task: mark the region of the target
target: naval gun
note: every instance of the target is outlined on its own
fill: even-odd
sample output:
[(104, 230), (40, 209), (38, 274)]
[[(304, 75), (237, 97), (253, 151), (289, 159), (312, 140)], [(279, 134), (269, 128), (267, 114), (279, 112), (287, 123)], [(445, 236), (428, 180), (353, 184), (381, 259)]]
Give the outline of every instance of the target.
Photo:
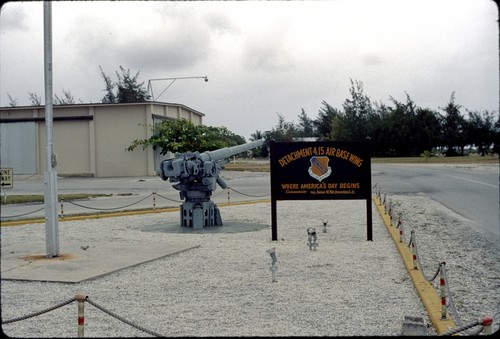
[(196, 228), (202, 228), (212, 226), (222, 226), (222, 221), (219, 210), (214, 202), (210, 200), (212, 193), (216, 188), (217, 184), (223, 189), (227, 188), (227, 185), (219, 175), (222, 165), (228, 162), (230, 157), (258, 147), (264, 143), (264, 139), (260, 139), (252, 142), (232, 147), (224, 148), (212, 151), (196, 152), (176, 153), (174, 158), (163, 160), (160, 166), (159, 176), (165, 181), (169, 180), (174, 188), (179, 191), (180, 199), (185, 201), (180, 205), (180, 218), (181, 226)]

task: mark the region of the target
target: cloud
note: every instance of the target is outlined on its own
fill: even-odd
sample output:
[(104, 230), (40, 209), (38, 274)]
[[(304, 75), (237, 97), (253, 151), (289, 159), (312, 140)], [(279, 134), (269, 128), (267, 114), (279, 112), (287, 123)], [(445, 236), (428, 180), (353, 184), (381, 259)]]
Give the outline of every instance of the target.
[[(209, 82), (198, 80), (176, 82), (162, 97), (162, 101), (179, 102), (206, 113), (205, 122), (210, 125), (223, 125), (240, 134), (269, 129), (277, 123), (276, 113), (284, 114), (287, 120), (295, 120), (303, 107), (310, 118), (316, 115), (323, 99), (338, 109), (349, 95), (350, 79), (362, 80), (366, 94), (375, 102), (387, 102), (390, 95), (404, 102), (406, 91), (419, 106), (435, 108), (445, 105), (452, 92), (456, 90), (456, 102), (468, 108), (498, 110), (498, 11), (492, 0), (398, 0), (325, 1), (53, 1), (53, 30), (54, 90), (59, 96), (61, 88), (69, 90), (78, 99), (88, 102), (98, 102), (102, 98), (104, 85), (98, 65), (113, 78), (120, 65), (134, 73), (140, 72), (139, 81), (168, 77), (208, 76)], [(0, 27), (2, 50), (0, 57), (1, 102), (8, 103), (7, 92), (25, 105), (28, 91), (43, 94), (43, 1), (8, 3), (2, 7)], [(165, 84), (156, 82), (155, 93)]]
[(366, 53), (361, 56), (362, 60), (362, 63), (367, 66), (377, 66), (385, 63), (386, 62), (384, 56), (383, 58), (383, 54), (375, 52), (369, 52), (367, 53)]
[(2, 5), (0, 14), (1, 16), (1, 30), (3, 34), (9, 31), (25, 31), (29, 29), (28, 20), (28, 7), (21, 7), (17, 6), (13, 7), (7, 2), (6, 4)]
[(71, 30), (66, 33), (65, 41), (70, 42), (80, 60), (94, 65), (101, 64), (116, 68), (120, 65), (145, 71), (167, 71), (177, 69), (188, 69), (207, 58), (210, 49), (211, 37), (215, 33), (206, 27), (209, 25), (217, 27), (219, 31), (228, 29), (229, 25), (222, 20), (217, 21), (209, 17), (205, 20), (200, 20), (199, 16), (192, 14), (188, 16), (178, 12), (172, 13), (159, 11), (151, 13), (147, 21), (136, 22), (141, 17), (135, 18), (134, 24), (129, 24), (124, 16), (121, 24), (111, 26), (105, 17), (93, 16), (91, 21), (85, 14), (75, 19)]

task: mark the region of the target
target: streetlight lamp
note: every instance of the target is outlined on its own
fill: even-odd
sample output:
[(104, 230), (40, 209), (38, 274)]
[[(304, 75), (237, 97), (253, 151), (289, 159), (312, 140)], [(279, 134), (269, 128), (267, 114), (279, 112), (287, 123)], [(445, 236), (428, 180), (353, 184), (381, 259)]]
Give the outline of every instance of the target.
[(204, 79), (205, 82), (208, 82), (208, 77), (206, 76), (195, 76), (191, 77), (183, 77), (169, 78), (149, 79), (148, 82), (148, 94), (151, 90), (151, 93), (152, 101), (155, 101), (153, 90), (151, 82), (154, 81), (164, 81), (169, 80), (171, 81), (168, 86), (164, 89), (156, 99), (160, 99), (159, 98), (176, 80), (181, 79)]

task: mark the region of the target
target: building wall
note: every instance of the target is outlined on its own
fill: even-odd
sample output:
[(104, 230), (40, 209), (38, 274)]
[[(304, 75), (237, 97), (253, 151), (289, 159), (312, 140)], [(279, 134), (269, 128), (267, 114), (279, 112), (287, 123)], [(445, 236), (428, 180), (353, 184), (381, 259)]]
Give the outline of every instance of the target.
[[(162, 103), (134, 103), (130, 104), (88, 104), (57, 106), (53, 106), (53, 126), (52, 131), (54, 152), (57, 160), (56, 172), (59, 176), (85, 176), (108, 177), (131, 176), (155, 176), (155, 157), (152, 148), (144, 150), (140, 147), (132, 151), (127, 151), (128, 146), (136, 139), (145, 139), (152, 136), (153, 114), (173, 118), (185, 118), (190, 120), (196, 125), (202, 124), (203, 113), (191, 109), (183, 105)], [(26, 152), (15, 152), (16, 156), (36, 158), (36, 173), (20, 173), (24, 171), (20, 165), (14, 166), (14, 174), (43, 174), (46, 170), (46, 130), (43, 107), (0, 107), (0, 124), (4, 132), (3, 139), (9, 134), (5, 132), (18, 128), (28, 121), (35, 124), (33, 140), (36, 140), (36, 151), (30, 155)], [(0, 163), (5, 164), (12, 163), (13, 151), (12, 145), (7, 149), (3, 141), (0, 156)]]
[(96, 108), (94, 115), (95, 134), (96, 144), (100, 146), (96, 148), (96, 176), (101, 177), (131, 176), (145, 176), (149, 175), (147, 168), (147, 155), (148, 151), (143, 151), (141, 147), (133, 151), (127, 151), (133, 140), (146, 138), (147, 123), (145, 105), (139, 106), (101, 107)]

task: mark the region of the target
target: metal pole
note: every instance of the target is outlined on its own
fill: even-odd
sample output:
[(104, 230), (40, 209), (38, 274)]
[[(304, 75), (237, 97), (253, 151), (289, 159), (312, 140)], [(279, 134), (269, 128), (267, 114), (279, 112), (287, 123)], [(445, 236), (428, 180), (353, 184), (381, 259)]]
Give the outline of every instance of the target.
[(53, 151), (52, 132), (53, 113), (52, 100), (53, 91), (52, 84), (52, 14), (50, 1), (44, 1), (44, 70), (45, 92), (45, 114), (46, 136), (46, 166), (47, 170), (44, 175), (45, 193), (45, 213), (46, 249), (48, 258), (57, 257), (59, 254), (58, 216), (57, 215), (57, 174), (55, 169), (56, 163)]
[[(205, 74), (205, 76), (201, 76), (183, 77), (167, 78), (149, 79), (148, 82), (148, 93), (151, 91), (152, 102), (153, 101), (157, 100), (176, 80), (181, 79), (204, 79), (205, 82), (208, 82), (208, 78)], [(170, 84), (160, 93), (156, 99), (155, 98), (153, 92), (152, 81), (159, 81), (162, 80), (171, 80)]]

